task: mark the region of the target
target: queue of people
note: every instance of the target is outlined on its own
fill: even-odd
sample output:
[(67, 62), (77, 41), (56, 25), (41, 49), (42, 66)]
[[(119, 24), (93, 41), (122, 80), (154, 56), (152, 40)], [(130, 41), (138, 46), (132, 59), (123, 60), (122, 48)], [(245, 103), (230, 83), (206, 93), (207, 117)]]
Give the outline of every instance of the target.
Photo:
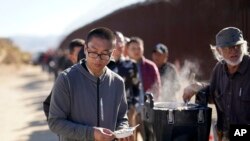
[(49, 73), (53, 75), (54, 79), (56, 79), (59, 73), (76, 63), (78, 62), (77, 57), (78, 59), (78, 54), (82, 47), (83, 49), (85, 45), (85, 41), (82, 39), (78, 38), (71, 40), (68, 46), (65, 50), (61, 49), (56, 50), (49, 50), (46, 52), (40, 54), (37, 59), (36, 64), (40, 64), (42, 66), (42, 70)]
[[(148, 59), (144, 56), (144, 43), (142, 39), (138, 37), (127, 38), (120, 32), (111, 30), (104, 27), (98, 27), (89, 32), (85, 41), (82, 39), (73, 39), (69, 46), (71, 63), (61, 70), (56, 80), (52, 91), (49, 109), (48, 122), (50, 129), (57, 134), (61, 140), (66, 141), (79, 140), (111, 141), (116, 139), (114, 131), (141, 124), (136, 131), (141, 133), (143, 140), (148, 141), (147, 132), (142, 119), (143, 113), (144, 94), (147, 92), (153, 93), (155, 101), (170, 101), (174, 99), (173, 95), (180, 90), (180, 84), (175, 66), (168, 61), (169, 51), (168, 47), (162, 43), (156, 44), (152, 51), (152, 61)], [(195, 82), (184, 89), (183, 100), (188, 102), (191, 97), (201, 91), (205, 92), (205, 95), (200, 96), (203, 101), (215, 103), (218, 116), (217, 131), (221, 141), (228, 141), (228, 130), (230, 124), (250, 124), (250, 112), (246, 111), (243, 107), (249, 104), (248, 98), (250, 97), (248, 90), (249, 61), (247, 42), (244, 39), (242, 33), (238, 28), (233, 27), (229, 27), (221, 30), (216, 36), (216, 45), (211, 47), (214, 54), (218, 61), (211, 76), (211, 80), (209, 84), (205, 84), (200, 82)], [(137, 132), (133, 136), (117, 139), (121, 141), (137, 141)], [(231, 103), (234, 99), (234, 104)]]

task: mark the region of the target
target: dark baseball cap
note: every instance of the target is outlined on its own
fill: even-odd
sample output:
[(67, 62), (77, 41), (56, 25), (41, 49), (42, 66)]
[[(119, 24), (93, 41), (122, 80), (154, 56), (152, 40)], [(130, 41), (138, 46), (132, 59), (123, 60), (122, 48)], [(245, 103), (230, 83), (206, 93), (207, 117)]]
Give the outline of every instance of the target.
[(167, 46), (161, 43), (159, 43), (154, 47), (153, 52), (158, 52), (162, 54), (167, 53), (168, 53), (168, 49)]
[(243, 38), (242, 31), (239, 29), (235, 27), (227, 27), (223, 29), (217, 33), (216, 38), (216, 46), (219, 47), (225, 47), (239, 45), (245, 42), (245, 40)]

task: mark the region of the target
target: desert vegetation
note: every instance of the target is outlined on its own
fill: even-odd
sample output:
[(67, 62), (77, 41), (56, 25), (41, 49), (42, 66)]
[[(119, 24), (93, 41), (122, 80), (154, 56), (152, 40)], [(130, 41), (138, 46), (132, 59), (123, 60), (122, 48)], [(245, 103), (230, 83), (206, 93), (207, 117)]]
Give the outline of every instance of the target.
[(13, 43), (10, 39), (6, 38), (0, 38), (0, 64), (26, 64), (30, 63), (31, 59), (31, 54), (27, 52), (21, 51), (18, 46)]

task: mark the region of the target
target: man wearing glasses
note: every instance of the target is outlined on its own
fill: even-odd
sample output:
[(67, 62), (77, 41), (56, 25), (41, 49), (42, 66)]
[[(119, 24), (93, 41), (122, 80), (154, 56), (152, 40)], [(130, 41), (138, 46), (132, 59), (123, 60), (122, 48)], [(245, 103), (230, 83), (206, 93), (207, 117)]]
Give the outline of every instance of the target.
[[(101, 27), (102, 28), (96, 28), (90, 31), (87, 36), (85, 49), (86, 59), (84, 59), (79, 63), (61, 73), (55, 83), (53, 89), (48, 122), (51, 130), (59, 135), (60, 140), (67, 141), (111, 141), (115, 139), (114, 132), (116, 130), (128, 127), (127, 110), (127, 103), (123, 79), (117, 74), (106, 67), (110, 60), (111, 55), (115, 46), (116, 42), (113, 32), (109, 29)], [(129, 141), (129, 137), (125, 138), (122, 138), (123, 141)]]

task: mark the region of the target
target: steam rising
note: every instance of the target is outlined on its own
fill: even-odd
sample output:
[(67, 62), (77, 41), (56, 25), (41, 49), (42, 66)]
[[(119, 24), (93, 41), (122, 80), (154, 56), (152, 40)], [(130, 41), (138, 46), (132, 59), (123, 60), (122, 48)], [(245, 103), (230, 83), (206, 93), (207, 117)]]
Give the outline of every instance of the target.
[[(182, 97), (185, 86), (186, 87), (195, 81), (195, 75), (198, 74), (199, 74), (199, 65), (197, 62), (193, 62), (186, 60), (184, 62), (183, 68), (182, 66), (178, 71), (177, 69), (177, 78), (173, 80), (170, 79), (172, 74), (170, 73), (171, 74), (166, 73), (164, 77), (164, 78), (161, 91), (161, 95), (159, 99), (156, 101), (163, 101), (168, 102), (166, 101), (177, 102), (183, 102)], [(192, 97), (191, 102), (194, 102), (194, 98), (193, 99)]]

